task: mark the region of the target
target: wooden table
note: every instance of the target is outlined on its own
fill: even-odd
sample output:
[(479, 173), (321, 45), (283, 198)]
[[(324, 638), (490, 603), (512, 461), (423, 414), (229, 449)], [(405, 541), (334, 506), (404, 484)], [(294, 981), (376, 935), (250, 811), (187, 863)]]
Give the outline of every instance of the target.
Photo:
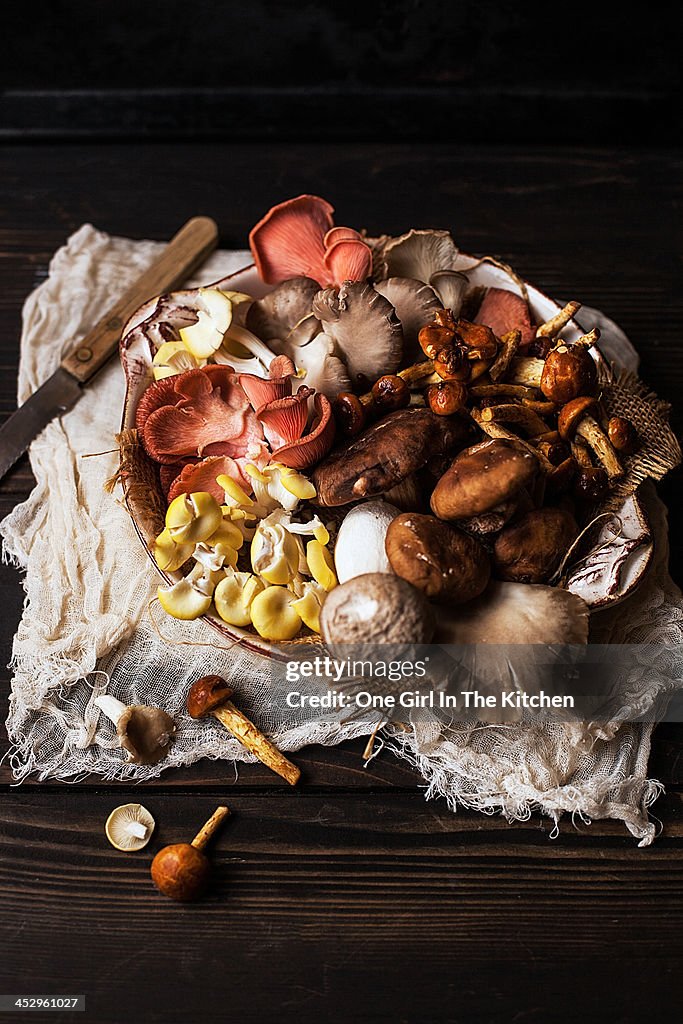
[[(26, 784), (1, 795), (1, 992), (86, 993), (89, 1018), (100, 1022), (273, 1021), (461, 1022), (640, 1021), (654, 1013), (660, 1021), (680, 1020), (683, 887), (683, 730), (670, 724), (658, 730), (650, 771), (669, 791), (653, 808), (665, 830), (652, 847), (641, 851), (618, 822), (575, 827), (565, 820), (559, 839), (549, 840), (550, 824), (538, 818), (511, 827), (498, 817), (449, 812), (441, 802), (425, 803), (418, 776), (386, 755), (362, 769), (362, 742), (302, 751), (303, 784), (292, 792), (261, 767), (243, 767), (235, 784), (231, 766), (211, 763), (170, 774), (152, 786)], [(165, 239), (190, 215), (203, 212), (217, 218), (225, 247), (243, 247), (248, 228), (274, 201), (306, 191), (325, 195), (336, 204), (339, 221), (395, 234), (415, 224), (449, 227), (465, 251), (497, 253), (550, 294), (599, 306), (623, 326), (642, 352), (644, 376), (663, 398), (679, 402), (673, 423), (682, 426), (681, 158), (677, 153), (414, 146), (43, 145), (9, 146), (0, 154), (1, 411), (13, 410), (21, 302), (46, 273), (51, 253), (85, 220), (111, 233)], [(147, 853), (128, 857), (113, 850), (103, 837), (103, 822), (114, 805), (142, 798), (160, 824), (150, 849), (187, 837), (221, 800), (235, 811), (215, 848), (216, 884), (206, 901), (186, 908), (164, 900), (150, 887)], [(2, 565), (0, 642), (7, 663), (23, 597), (19, 573)], [(25, 458), (0, 486), (1, 514), (26, 497), (33, 481)], [(683, 579), (683, 539), (674, 528), (672, 542), (674, 576)], [(672, 508), (681, 502), (681, 475), (676, 473), (661, 489)], [(73, 1019), (57, 1012), (44, 1019)]]

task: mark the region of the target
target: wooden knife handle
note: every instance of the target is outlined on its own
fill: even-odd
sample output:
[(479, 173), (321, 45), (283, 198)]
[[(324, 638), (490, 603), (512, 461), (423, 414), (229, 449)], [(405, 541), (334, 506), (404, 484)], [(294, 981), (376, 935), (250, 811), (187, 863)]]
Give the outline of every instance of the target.
[(128, 319), (146, 300), (172, 289), (186, 280), (215, 248), (218, 241), (218, 231), (215, 222), (207, 217), (196, 217), (189, 220), (172, 239), (157, 260), (153, 263), (109, 310), (106, 314), (82, 340), (77, 349), (62, 360), (61, 366), (83, 384), (90, 380), (117, 350), (122, 328)]

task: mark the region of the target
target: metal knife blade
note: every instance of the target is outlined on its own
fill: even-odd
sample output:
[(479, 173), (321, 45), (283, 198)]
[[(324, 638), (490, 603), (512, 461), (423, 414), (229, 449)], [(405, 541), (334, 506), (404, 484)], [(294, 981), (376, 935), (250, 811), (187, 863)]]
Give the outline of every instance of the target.
[(0, 479), (27, 449), (30, 444), (52, 419), (65, 413), (74, 406), (82, 394), (82, 388), (78, 381), (67, 371), (60, 367), (41, 387), (37, 389), (21, 407), (9, 417), (0, 429)]

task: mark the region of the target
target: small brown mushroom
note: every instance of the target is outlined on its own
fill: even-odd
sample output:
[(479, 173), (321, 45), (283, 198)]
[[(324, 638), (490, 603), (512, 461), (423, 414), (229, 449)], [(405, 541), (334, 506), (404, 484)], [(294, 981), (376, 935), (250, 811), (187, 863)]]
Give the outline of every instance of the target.
[(133, 763), (150, 765), (158, 762), (168, 755), (170, 742), (177, 729), (176, 723), (166, 712), (159, 708), (140, 705), (127, 706), (118, 699), (108, 695), (102, 695), (93, 702), (116, 727), (117, 738), (122, 749), (126, 750), (128, 761)]
[(471, 366), (462, 347), (450, 345), (439, 350), (433, 360), (434, 371), (444, 380), (467, 381), (471, 374)]
[(583, 444), (574, 440), (571, 444), (572, 455), (578, 467), (574, 485), (574, 494), (579, 501), (592, 504), (601, 500), (605, 495), (609, 487), (609, 482), (607, 474), (603, 468), (594, 466), (587, 449)]
[(425, 393), (428, 406), (435, 414), (442, 416), (449, 416), (463, 409), (467, 403), (468, 393), (466, 386), (462, 382), (456, 381), (442, 381), (437, 384), (432, 384), (428, 386)]
[(456, 333), (466, 347), (468, 358), (474, 360), (480, 360), (495, 359), (499, 348), (499, 343), (491, 328), (483, 324), (474, 323), (460, 317), (456, 322)]
[(496, 538), (493, 557), (496, 573), (502, 580), (525, 583), (547, 583), (578, 534), (578, 528), (572, 514), (560, 508), (546, 507), (532, 510), (515, 522), (505, 527)]
[(359, 397), (350, 392), (343, 391), (338, 394), (332, 404), (334, 418), (340, 433), (348, 437), (353, 437), (360, 433), (367, 424), (369, 417), (369, 403), (363, 403)]
[(431, 504), (432, 511), (441, 519), (452, 520), (464, 519), (486, 513), (512, 498), (533, 481), (538, 467), (536, 459), (529, 451), (513, 442), (498, 440), (488, 440), (462, 451), (438, 482), (432, 495)]
[(610, 480), (623, 476), (623, 469), (609, 440), (591, 414), (598, 409), (596, 398), (582, 395), (573, 399), (563, 406), (558, 416), (558, 431), (563, 440), (572, 440), (577, 433), (587, 442), (604, 468)]
[(196, 680), (187, 694), (187, 711), (194, 720), (211, 714), (252, 753), (268, 767), (282, 777), (291, 785), (295, 785), (300, 777), (300, 769), (287, 759), (255, 725), (238, 709), (230, 699), (234, 692), (222, 677), (215, 675), (209, 675)]
[(393, 519), (388, 528), (385, 541), (386, 552), (394, 572), (424, 593), (426, 597), (461, 604), (476, 597), (487, 587), (490, 576), (490, 563), (486, 551), (477, 540), (460, 530), (432, 516), (405, 512)]
[(410, 403), (410, 390), (403, 378), (397, 375), (389, 374), (381, 377), (376, 381), (371, 390), (373, 400), (376, 407), (381, 414), (407, 407)]
[(190, 843), (172, 844), (161, 849), (153, 859), (150, 870), (153, 883), (161, 893), (177, 901), (190, 902), (200, 897), (206, 889), (211, 871), (211, 865), (203, 850), (214, 833), (230, 813), (228, 807), (220, 805)]
[(454, 342), (455, 334), (454, 327), (451, 327), (447, 324), (440, 324), (436, 322), (423, 326), (419, 332), (418, 339), (420, 346), (425, 355), (431, 360), (435, 359), (439, 351), (452, 346)]
[(632, 454), (637, 450), (638, 444), (638, 436), (636, 430), (631, 421), (624, 417), (620, 416), (613, 416), (608, 420), (607, 427), (607, 434), (611, 443), (616, 450), (625, 454)]
[[(600, 337), (597, 329), (570, 346), (562, 345), (550, 352), (545, 360), (540, 382), (541, 391), (547, 399), (558, 404), (563, 404), (581, 395), (591, 394), (595, 390), (597, 383), (597, 371), (596, 364), (589, 352), (590, 345)], [(589, 337), (593, 340), (588, 344)]]

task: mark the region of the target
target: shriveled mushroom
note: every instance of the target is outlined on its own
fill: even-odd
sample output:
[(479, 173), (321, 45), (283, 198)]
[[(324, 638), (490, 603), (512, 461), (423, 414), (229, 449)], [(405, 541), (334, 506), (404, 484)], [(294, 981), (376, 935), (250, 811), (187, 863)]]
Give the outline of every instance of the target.
[(391, 277), (375, 283), (375, 291), (382, 295), (391, 303), (400, 322), (403, 333), (404, 342), (403, 363), (413, 363), (419, 356), (418, 333), (423, 326), (432, 322), (434, 313), (442, 307), (442, 303), (432, 287), (418, 280), (401, 277)]
[(447, 471), (437, 483), (431, 498), (432, 512), (441, 519), (459, 520), (488, 513), (513, 498), (533, 480), (538, 468), (535, 458), (522, 445), (502, 440), (488, 440), (466, 449), (457, 456)]
[(332, 340), (347, 366), (353, 385), (362, 380), (373, 380), (385, 373), (394, 373), (400, 365), (403, 353), (403, 334), (400, 323), (391, 303), (367, 282), (345, 282), (338, 288), (330, 288), (320, 291), (313, 302), (314, 314), (322, 321), (325, 334)]
[(152, 765), (167, 756), (171, 739), (176, 731), (177, 727), (174, 721), (166, 712), (159, 708), (140, 705), (127, 706), (118, 699), (108, 695), (103, 695), (95, 699), (94, 703), (116, 727), (116, 733), (121, 747), (127, 752), (127, 760), (134, 763)]
[(597, 411), (598, 405), (595, 398), (588, 396), (580, 396), (565, 404), (558, 415), (558, 431), (563, 440), (572, 440), (577, 434), (589, 445), (604, 468), (610, 480), (616, 479), (622, 476), (624, 472), (610, 441), (591, 414)]
[(311, 313), (313, 299), (320, 289), (316, 281), (307, 277), (295, 277), (282, 282), (264, 297), (252, 303), (247, 313), (246, 326), (266, 344), (274, 339), (285, 341), (295, 326)]
[(424, 408), (409, 408), (392, 413), (373, 425), (349, 444), (336, 449), (314, 469), (311, 478), (317, 492), (316, 503), (323, 506), (343, 505), (365, 497), (373, 497), (385, 493), (424, 465), (431, 456), (450, 449), (467, 435), (467, 426), (457, 420), (439, 416)]
[(368, 644), (395, 645), (400, 650), (410, 645), (430, 643), (434, 629), (434, 613), (431, 606), (419, 590), (398, 576), (381, 573), (368, 573), (353, 578), (335, 588), (328, 596), (322, 608), (320, 621), (323, 638), (330, 648), (341, 652), (350, 644)]

